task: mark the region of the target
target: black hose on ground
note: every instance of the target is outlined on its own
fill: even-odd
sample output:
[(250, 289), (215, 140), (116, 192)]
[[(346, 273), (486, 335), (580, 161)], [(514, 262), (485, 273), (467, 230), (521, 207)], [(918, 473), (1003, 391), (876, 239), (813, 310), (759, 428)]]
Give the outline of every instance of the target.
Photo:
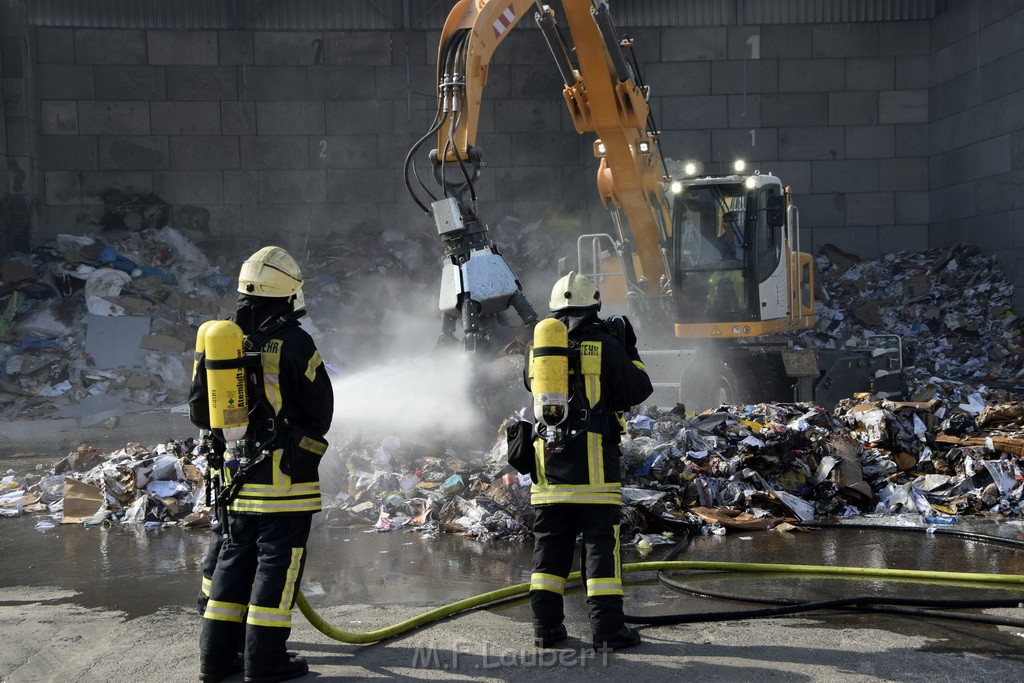
[[(708, 613), (684, 613), (650, 616), (625, 615), (626, 623), (656, 626), (709, 621), (721, 621), (782, 616), (820, 610), (847, 610), (880, 612), (909, 616), (937, 618), (1020, 627), (1024, 627), (1024, 619), (978, 614), (967, 614), (945, 611), (945, 609), (1019, 608), (1024, 606), (1021, 599), (939, 600), (869, 596), (858, 596), (818, 601), (805, 601), (781, 598), (756, 598), (696, 589), (670, 578), (665, 571), (658, 571), (658, 578), (663, 585), (698, 596), (754, 603), (776, 605), (765, 609), (725, 611)], [(859, 528), (887, 531), (893, 530), (937, 533), (977, 541), (1018, 547), (1024, 547), (1021, 541), (977, 533), (945, 529), (862, 524), (800, 523), (801, 527), (827, 529), (846, 529)], [(685, 538), (667, 554), (665, 561), (676, 560), (692, 543), (692, 532), (688, 528)]]

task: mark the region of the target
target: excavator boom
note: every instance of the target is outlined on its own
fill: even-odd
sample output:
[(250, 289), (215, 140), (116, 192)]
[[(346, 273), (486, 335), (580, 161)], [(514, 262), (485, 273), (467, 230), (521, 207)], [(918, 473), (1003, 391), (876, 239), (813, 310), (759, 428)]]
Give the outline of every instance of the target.
[[(498, 308), (515, 307), (526, 323), (535, 316), (521, 295), (521, 288), (493, 245), (479, 216), (474, 184), (482, 167), (482, 152), (475, 146), (481, 104), (492, 56), (500, 43), (526, 14), (531, 13), (546, 41), (563, 80), (563, 96), (578, 134), (595, 133), (594, 152), (600, 159), (596, 184), (603, 203), (610, 211), (616, 227), (615, 246), (621, 265), (627, 296), (633, 305), (668, 293), (670, 208), (665, 198), (665, 175), (658, 149), (659, 134), (648, 127), (651, 120), (646, 94), (625, 58), (606, 3), (589, 0), (565, 0), (560, 4), (572, 43), (565, 41), (553, 8), (533, 0), (459, 0), (451, 10), (443, 28), (438, 52), (437, 113), (430, 131), (413, 147), (406, 162), (406, 182), (416, 202), (435, 218), (451, 267), (443, 280), (441, 306), (446, 322), (443, 336), (453, 337), (454, 322), (461, 319), (465, 330), (481, 339), (488, 337), (488, 320)], [(441, 197), (437, 197), (421, 182), (419, 191), (410, 180), (413, 152), (433, 136), (437, 147), (428, 154)], [(504, 283), (496, 288), (472, 279), (499, 269)], [(482, 250), (489, 252), (487, 268), (473, 267), (482, 263)], [(489, 299), (481, 304), (477, 293), (485, 290)], [(510, 291), (514, 281), (518, 292)]]
[[(618, 37), (607, 2), (599, 0), (565, 0), (547, 5), (535, 0), (458, 0), (444, 23), (438, 51), (436, 116), (428, 132), (409, 150), (405, 170), (406, 184), (416, 204), (433, 217), (445, 250), (439, 307), (442, 313), (442, 340), (459, 342), (468, 352), (510, 350), (504, 312), (514, 308), (527, 328), (538, 319), (516, 277), (488, 235), (488, 228), (480, 216), (475, 185), (483, 166), (483, 153), (476, 145), (480, 111), (493, 54), (522, 18), (530, 14), (541, 32), (563, 81), (563, 97), (577, 133), (594, 135), (593, 150), (598, 160), (596, 189), (614, 224), (614, 232), (579, 236), (577, 270), (596, 276), (607, 313), (629, 313), (655, 346), (646, 353), (651, 363), (666, 362), (659, 373), (682, 402), (687, 385), (708, 389), (700, 404), (737, 396), (738, 379), (768, 367), (763, 358), (782, 358), (767, 335), (814, 327), (813, 259), (799, 252), (799, 220), (789, 189), (771, 174), (741, 172), (707, 176), (682, 164), (670, 174), (636, 62), (627, 60), (624, 48), (632, 48), (631, 39)], [(815, 390), (821, 359), (768, 374), (782, 387)], [(437, 145), (428, 155), (435, 186), (424, 184), (413, 161), (417, 151), (429, 141)], [(696, 379), (687, 376), (687, 367), (699, 368)], [(897, 360), (880, 370), (893, 375)], [(831, 363), (834, 368), (849, 362), (845, 357)], [(585, 268), (582, 255), (590, 252), (590, 262)]]

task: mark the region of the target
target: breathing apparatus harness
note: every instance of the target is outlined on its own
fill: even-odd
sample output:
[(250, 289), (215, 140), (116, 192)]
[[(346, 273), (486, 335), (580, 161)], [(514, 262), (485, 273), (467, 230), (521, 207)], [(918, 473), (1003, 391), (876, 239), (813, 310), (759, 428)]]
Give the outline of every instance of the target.
[[(563, 322), (555, 318), (547, 318), (535, 327), (533, 357), (536, 364), (533, 391), (537, 433), (545, 442), (545, 449), (552, 453), (561, 452), (569, 442), (581, 434), (591, 432), (617, 437), (620, 433), (614, 415), (607, 404), (596, 409), (587, 405), (580, 341), (568, 339), (568, 332)], [(604, 331), (619, 340), (624, 339), (623, 322), (614, 318), (608, 320), (596, 319), (585, 324)]]
[[(244, 374), (244, 391), (248, 398), (247, 425), (244, 437), (237, 441), (235, 448), (228, 448), (218, 453), (216, 448), (209, 448), (208, 462), (211, 470), (221, 472), (219, 476), (208, 476), (206, 484), (206, 504), (215, 508), (215, 514), (222, 522), (222, 533), (228, 537), (230, 527), (227, 523), (228, 506), (237, 496), (256, 468), (270, 453), (280, 433), (278, 418), (266, 398), (261, 350), (264, 344), (282, 329), (291, 325), (306, 313), (304, 309), (272, 317), (262, 323), (255, 334), (243, 337), (241, 356), (233, 359), (221, 360), (204, 359), (204, 367), (208, 370), (242, 370)], [(227, 482), (222, 481), (224, 468), (229, 474)]]

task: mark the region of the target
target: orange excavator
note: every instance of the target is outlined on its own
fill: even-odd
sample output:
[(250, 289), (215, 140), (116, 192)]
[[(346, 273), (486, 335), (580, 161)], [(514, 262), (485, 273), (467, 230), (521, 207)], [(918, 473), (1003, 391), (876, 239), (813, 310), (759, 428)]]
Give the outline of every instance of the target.
[[(626, 58), (633, 42), (616, 34), (608, 3), (595, 0), (562, 0), (558, 8), (532, 0), (459, 0), (450, 12), (441, 34), (438, 56), (436, 116), (429, 131), (410, 149), (405, 166), (405, 182), (414, 201), (433, 218), (445, 249), (441, 290), (442, 338), (477, 354), (505, 350), (514, 330), (505, 313), (512, 308), (528, 328), (538, 317), (480, 217), (475, 187), (484, 159), (475, 141), (491, 56), (523, 16), (531, 14), (547, 44), (563, 82), (562, 94), (578, 134), (594, 134), (593, 149), (599, 159), (596, 191), (612, 217), (613, 232), (578, 235), (576, 269), (595, 278), (602, 292), (603, 314), (628, 314), (644, 344), (641, 350), (655, 383), (657, 403), (700, 408), (726, 403), (778, 400), (814, 401), (828, 406), (858, 390), (895, 395), (903, 359), (899, 338), (876, 338), (868, 349), (803, 350), (783, 333), (814, 327), (814, 259), (799, 250), (799, 215), (790, 190), (775, 175), (747, 171), (739, 161), (728, 173), (706, 174), (698, 161), (668, 161), (660, 152), (660, 136), (648, 106), (649, 87), (641, 82), (637, 63)], [(437, 140), (429, 155), (435, 191), (422, 180), (414, 162), (416, 154), (429, 140)]]

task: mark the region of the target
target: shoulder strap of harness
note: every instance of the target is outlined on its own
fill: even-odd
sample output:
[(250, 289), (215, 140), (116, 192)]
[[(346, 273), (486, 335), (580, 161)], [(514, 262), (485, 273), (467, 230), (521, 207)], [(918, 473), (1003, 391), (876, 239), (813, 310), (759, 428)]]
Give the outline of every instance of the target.
[(277, 415), (267, 399), (264, 384), (262, 357), (261, 351), (266, 342), (281, 330), (290, 326), (306, 313), (303, 310), (283, 314), (265, 321), (254, 334), (246, 336), (243, 342), (244, 358), (249, 360), (240, 366), (246, 368), (246, 380), (253, 407), (250, 411), (251, 424), (245, 438), (249, 441), (250, 451), (257, 454), (251, 464), (254, 465), (262, 459), (261, 455), (262, 451), (272, 446), (278, 438), (280, 429)]
[(570, 433), (594, 432), (603, 434), (618, 433), (617, 428), (613, 429), (611, 417), (606, 408), (606, 404), (601, 404), (596, 410), (590, 405), (587, 397), (585, 380), (582, 369), (582, 362), (580, 348), (580, 342), (570, 340), (569, 358), (570, 370), (570, 402), (569, 429)]

